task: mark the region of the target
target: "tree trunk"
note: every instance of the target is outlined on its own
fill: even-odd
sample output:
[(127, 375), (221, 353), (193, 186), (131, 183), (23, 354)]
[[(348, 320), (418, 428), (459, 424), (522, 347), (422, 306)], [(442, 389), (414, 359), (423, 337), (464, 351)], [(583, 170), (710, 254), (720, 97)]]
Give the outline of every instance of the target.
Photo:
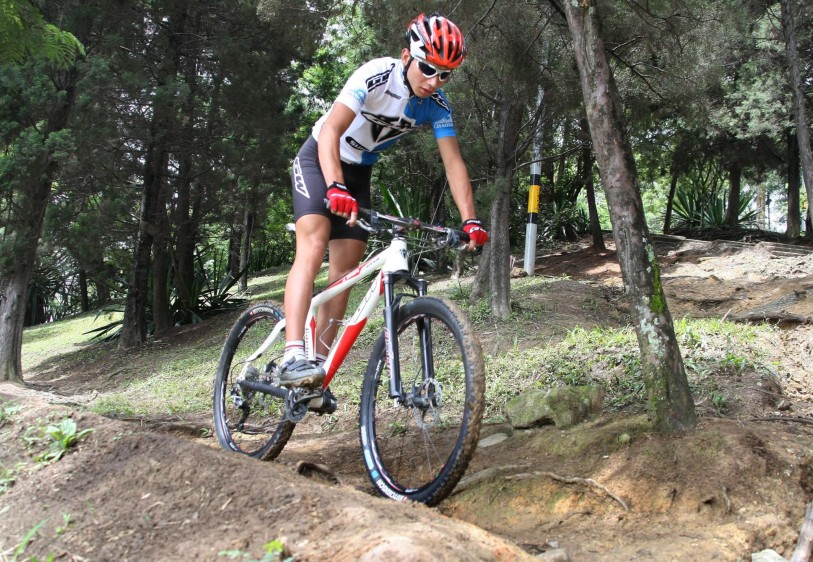
[(167, 217), (166, 200), (166, 194), (162, 193), (159, 197), (155, 215), (157, 231), (153, 241), (152, 293), (152, 316), (155, 335), (166, 332), (173, 322), (170, 316), (170, 301), (167, 289), (169, 285), (169, 276), (171, 260), (169, 222)]
[[(582, 150), (582, 165), (580, 183), (584, 186), (587, 200), (593, 251), (600, 252), (606, 251), (606, 247), (597, 209), (593, 176), (593, 167), (594, 161), (592, 149), (587, 143)], [(585, 119), (581, 119), (580, 128), (585, 141), (589, 138), (589, 127)]]
[(177, 92), (172, 91), (174, 79), (178, 72), (181, 57), (180, 46), (186, 39), (183, 35), (187, 14), (184, 6), (178, 6), (167, 24), (168, 48), (157, 73), (158, 88), (164, 95), (155, 97), (153, 104), (153, 117), (144, 168), (144, 178), (139, 226), (131, 276), (126, 299), (123, 328), (118, 347), (124, 349), (144, 344), (147, 334), (147, 309), (152, 246), (159, 229), (159, 207), (168, 159), (169, 136), (173, 133), (176, 124), (175, 107)]
[(798, 143), (803, 177), (808, 201), (807, 216), (809, 221), (813, 222), (813, 160), (813, 155), (807, 118), (798, 51), (795, 24), (792, 9), (791, 0), (780, 0), (783, 32), (785, 36), (790, 79), (793, 96), (793, 103)]
[(490, 213), (490, 231), (489, 250), (481, 256), (480, 267), (487, 270), (477, 274), (472, 296), (489, 294), (492, 314), (499, 319), (507, 319), (510, 314), (510, 239), (508, 227), (510, 220), (512, 185), (518, 138), (523, 116), (522, 104), (508, 93), (512, 92), (510, 85), (505, 86), (506, 97), (502, 101), (500, 109), (500, 128), (498, 146), (496, 152), (500, 160), (496, 168), (498, 171), (495, 180), (495, 191)]
[(589, 167), (586, 167), (585, 173), (587, 174), (585, 184), (586, 193), (587, 199), (593, 250), (597, 252), (602, 252), (606, 251), (606, 247), (597, 209), (593, 176), (592, 169), (592, 157), (589, 161)]
[[(173, 254), (174, 274), (173, 281), (177, 299), (186, 307), (193, 307), (197, 298), (192, 292), (195, 281), (195, 253), (199, 231), (197, 205), (200, 190), (194, 188), (192, 177), (193, 171), (193, 156), (189, 149), (184, 149), (178, 156), (180, 163), (176, 191), (174, 221), (175, 242)], [(181, 109), (184, 139), (183, 147), (195, 146), (197, 134), (195, 128), (199, 102), (198, 67), (200, 63), (200, 43), (191, 41), (183, 66), (184, 81), (188, 89), (185, 101)], [(219, 84), (218, 80), (207, 118), (207, 133), (211, 134), (211, 129), (215, 116)], [(202, 13), (198, 13), (193, 21), (191, 33), (196, 35), (200, 33)]]
[(664, 234), (671, 232), (671, 221), (673, 209), (673, 204), (677, 186), (679, 175), (677, 168), (673, 162), (671, 169), (671, 175), (670, 188), (667, 200), (667, 204), (665, 213), (663, 229)]
[(641, 354), (641, 366), (647, 393), (648, 409), (654, 428), (666, 432), (689, 429), (696, 425), (696, 414), (672, 322), (661, 283), (659, 266), (645, 219), (635, 164), (625, 130), (623, 114), (616, 87), (607, 59), (594, 0), (581, 0), (577, 3), (565, 0), (560, 5), (566, 15), (572, 38), (581, 80), (587, 116), (603, 186), (608, 202), (624, 285), (629, 297)]
[(736, 228), (738, 225), (740, 201), (741, 201), (741, 188), (742, 166), (739, 162), (734, 161), (730, 164), (729, 173), (729, 191), (725, 224), (730, 228)]
[(144, 177), (138, 235), (125, 305), (122, 333), (118, 345), (120, 349), (128, 349), (142, 344), (146, 341), (147, 331), (147, 313), (149, 278), (152, 246), (157, 229), (154, 222), (159, 199), (159, 195), (166, 155), (164, 148), (153, 143), (148, 149)]
[(26, 307), (26, 293), (32, 269), (21, 262), (24, 256), (17, 255), (18, 260), (14, 271), (4, 272), (0, 277), (0, 368), (2, 372), (2, 380), (23, 383), (21, 359), (22, 337)]
[(786, 236), (790, 238), (799, 238), (801, 230), (800, 191), (800, 165), (798, 139), (796, 135), (789, 131), (786, 135), (787, 141), (787, 183), (788, 187), (787, 198), (788, 204), (786, 225)]
[(506, 172), (499, 181), (491, 209), (491, 231), (492, 235), (489, 242), (490, 250), (488, 257), (490, 262), (488, 272), (488, 284), (490, 288), (490, 307), (495, 318), (503, 320), (508, 318), (511, 310), (510, 299), (510, 243), (508, 227), (510, 214), (511, 182), (513, 171)]
[(188, 307), (192, 306), (192, 290), (195, 280), (194, 258), (197, 239), (198, 226), (193, 211), (192, 183), (190, 178), (191, 172), (191, 157), (187, 156), (180, 167), (175, 214), (175, 224), (176, 238), (174, 254), (174, 274), (173, 281), (178, 300)]
[(255, 222), (254, 201), (254, 195), (246, 194), (246, 203), (244, 206), (244, 213), (242, 219), (242, 229), (244, 233), (240, 249), (239, 266), (239, 271), (240, 277), (238, 285), (240, 290), (244, 292), (247, 288), (248, 274), (248, 266), (251, 255), (251, 240)]
[(78, 80), (78, 71), (74, 68), (60, 73), (53, 83), (57, 85), (55, 101), (45, 122), (37, 155), (28, 163), (19, 184), (19, 190), (15, 189), (15, 204), (11, 209), (5, 228), (4, 237), (12, 251), (10, 256), (0, 256), (0, 380), (23, 383), (21, 356), (23, 329), (25, 320), (27, 293), (35, 265), (38, 244), (53, 182), (60, 166), (54, 155), (55, 148), (48, 146), (51, 135), (64, 129), (74, 105), (76, 84)]
[(88, 290), (88, 286), (87, 273), (84, 268), (80, 268), (78, 272), (78, 277), (80, 293), (80, 304), (82, 312), (88, 312), (90, 309), (90, 304)]
[(239, 227), (235, 225), (238, 224), (236, 216), (230, 229), (228, 249), (227, 272), (231, 279), (235, 279), (240, 271), (240, 254), (241, 250), (243, 233), (242, 226), (242, 219)]

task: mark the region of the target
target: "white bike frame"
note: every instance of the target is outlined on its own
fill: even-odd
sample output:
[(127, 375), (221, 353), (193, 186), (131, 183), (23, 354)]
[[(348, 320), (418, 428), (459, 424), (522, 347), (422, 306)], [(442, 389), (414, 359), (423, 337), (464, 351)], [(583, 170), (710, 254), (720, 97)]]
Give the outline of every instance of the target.
[[(373, 280), (366, 294), (353, 314), (344, 324), (344, 328), (330, 349), (324, 365), (326, 376), (322, 386), (326, 388), (346, 357), (385, 291), (385, 281), (393, 274), (409, 274), (407, 243), (403, 237), (395, 236), (385, 248), (371, 256), (352, 271), (332, 283), (322, 291), (313, 296), (306, 318), (306, 326), (304, 342), (306, 355), (309, 360), (315, 360), (316, 330), (316, 311), (323, 304), (344, 291), (349, 290), (367, 276), (379, 271)], [(246, 361), (246, 366), (262, 355), (281, 334), (287, 322), (283, 318), (275, 326), (263, 343)]]

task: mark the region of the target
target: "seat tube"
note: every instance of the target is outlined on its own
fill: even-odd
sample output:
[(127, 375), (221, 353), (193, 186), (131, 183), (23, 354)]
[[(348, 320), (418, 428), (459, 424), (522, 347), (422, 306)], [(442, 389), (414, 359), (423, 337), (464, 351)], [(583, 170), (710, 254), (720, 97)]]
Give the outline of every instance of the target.
[(403, 392), (400, 371), (400, 364), (398, 350), (397, 325), (397, 308), (394, 297), (394, 284), (393, 275), (388, 272), (384, 272), (383, 278), (385, 306), (383, 311), (385, 328), (385, 345), (387, 360), (387, 365), (390, 374), (389, 381), (389, 394), (390, 398), (403, 400)]

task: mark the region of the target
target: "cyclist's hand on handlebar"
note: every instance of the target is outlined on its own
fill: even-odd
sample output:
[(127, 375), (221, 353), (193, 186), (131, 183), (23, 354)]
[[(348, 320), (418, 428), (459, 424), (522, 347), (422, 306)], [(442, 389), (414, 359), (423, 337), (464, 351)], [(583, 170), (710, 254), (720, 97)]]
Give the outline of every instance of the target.
[(487, 232), (483, 227), (483, 223), (478, 219), (468, 219), (462, 223), (461, 229), (469, 235), (470, 240), (468, 249), (472, 250), (476, 247), (482, 246), (487, 242), (489, 237)]
[(329, 187), (326, 195), (329, 202), (331, 212), (337, 215), (349, 219), (348, 224), (354, 227), (358, 213), (358, 204), (345, 185), (339, 182), (334, 181)]

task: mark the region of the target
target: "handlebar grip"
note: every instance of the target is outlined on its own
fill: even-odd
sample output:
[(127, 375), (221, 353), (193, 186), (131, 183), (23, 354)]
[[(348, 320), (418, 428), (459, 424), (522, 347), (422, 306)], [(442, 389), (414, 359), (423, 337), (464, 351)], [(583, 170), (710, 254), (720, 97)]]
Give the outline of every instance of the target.
[(448, 233), (449, 246), (453, 248), (461, 249), (468, 244), (470, 240), (470, 236), (466, 232), (458, 230), (450, 229), (449, 228)]

